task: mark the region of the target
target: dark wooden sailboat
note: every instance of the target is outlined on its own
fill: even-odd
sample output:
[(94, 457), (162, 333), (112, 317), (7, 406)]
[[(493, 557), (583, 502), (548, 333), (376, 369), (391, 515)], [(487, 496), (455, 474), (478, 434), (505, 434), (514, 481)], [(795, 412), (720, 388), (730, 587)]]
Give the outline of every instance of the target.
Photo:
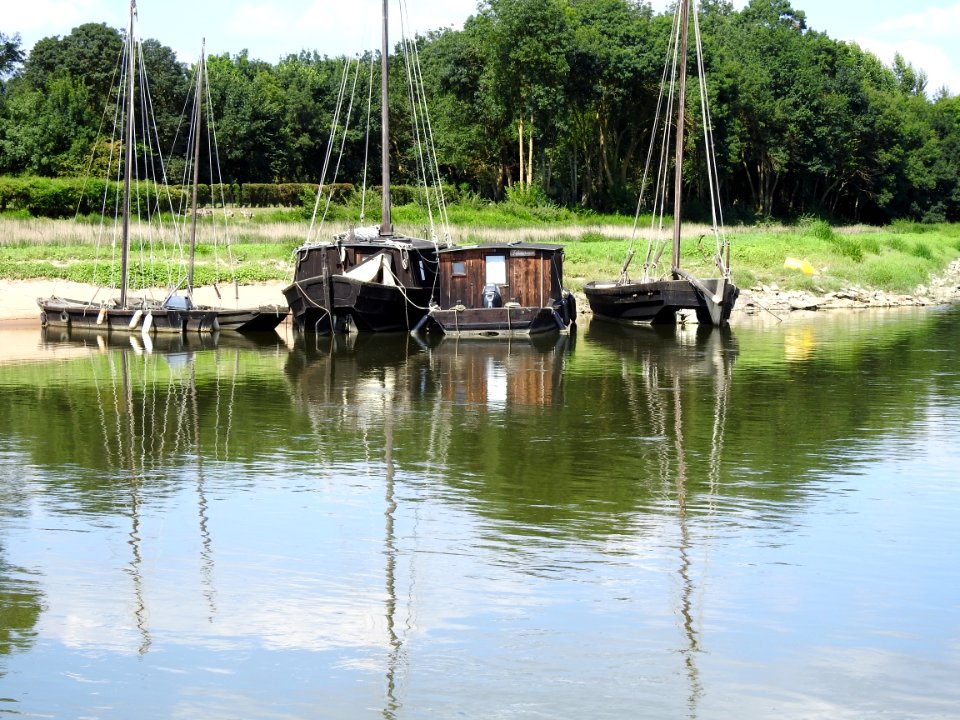
[(56, 297), (39, 298), (41, 326), (86, 327), (109, 331), (153, 333), (181, 333), (191, 330), (211, 332), (217, 329), (217, 316), (212, 310), (194, 309), (180, 299), (174, 298), (162, 302), (144, 297), (134, 298), (128, 295), (130, 247), (131, 193), (133, 159), (136, 145), (134, 133), (135, 125), (134, 101), (138, 43), (136, 37), (136, 1), (130, 3), (130, 18), (126, 41), (124, 60), (126, 85), (124, 102), (125, 116), (123, 149), (124, 157), (119, 297), (114, 299), (85, 301)]
[[(714, 233), (717, 238), (717, 249), (714, 257), (719, 273), (718, 277), (700, 279), (681, 266), (682, 171), (684, 146), (687, 60), (690, 12), (695, 0), (683, 0), (677, 4), (676, 26), (679, 48), (673, 76), (679, 87), (676, 104), (673, 229), (669, 277), (657, 278), (653, 276), (662, 251), (649, 247), (641, 281), (631, 281), (626, 272), (633, 257), (632, 242), (618, 279), (590, 281), (584, 285), (584, 292), (595, 317), (636, 323), (671, 324), (677, 322), (678, 310), (693, 310), (699, 323), (721, 327), (727, 324), (740, 291), (732, 280), (729, 265), (729, 243), (720, 234), (717, 211), (717, 179), (712, 161), (713, 143), (708, 112), (703, 119), (707, 155), (710, 159), (708, 172), (714, 216)], [(706, 89), (697, 29), (698, 68), (703, 107), (706, 107)], [(692, 21), (697, 28), (696, 12)], [(655, 127), (652, 138), (659, 136)]]
[(436, 281), (438, 244), (433, 241), (408, 237), (394, 232), (391, 215), (388, 92), (389, 50), (388, 41), (388, 0), (383, 0), (383, 20), (381, 70), (382, 174), (382, 219), (379, 227), (352, 230), (327, 242), (305, 244), (296, 250), (293, 280), (283, 291), (297, 328), (302, 331), (321, 334), (354, 330), (361, 332), (411, 331), (426, 314)]
[[(146, 297), (133, 297), (129, 294), (133, 171), (138, 142), (134, 129), (141, 125), (149, 126), (136, 113), (136, 85), (139, 45), (136, 33), (137, 8), (135, 0), (130, 4), (130, 17), (123, 58), (124, 78), (121, 89), (123, 113), (123, 194), (120, 212), (121, 238), (119, 277), (119, 297), (85, 301), (54, 296), (39, 299), (41, 325), (109, 332), (181, 334), (189, 332), (208, 333), (233, 330), (244, 332), (267, 331), (275, 329), (289, 313), (285, 305), (276, 305), (247, 308), (227, 308), (195, 305), (193, 301), (193, 284), (197, 218), (197, 193), (202, 112), (203, 81), (205, 77), (205, 61), (202, 55), (197, 70), (196, 96), (192, 124), (194, 134), (190, 253), (184, 295), (174, 288), (163, 300)], [(140, 99), (144, 114), (148, 105), (146, 84), (141, 87)]]
[(493, 337), (566, 332), (576, 320), (576, 307), (573, 295), (563, 287), (563, 245), (520, 242), (510, 243), (496, 243), (440, 249), (439, 256), (438, 286), (433, 305), (416, 330), (464, 336)]

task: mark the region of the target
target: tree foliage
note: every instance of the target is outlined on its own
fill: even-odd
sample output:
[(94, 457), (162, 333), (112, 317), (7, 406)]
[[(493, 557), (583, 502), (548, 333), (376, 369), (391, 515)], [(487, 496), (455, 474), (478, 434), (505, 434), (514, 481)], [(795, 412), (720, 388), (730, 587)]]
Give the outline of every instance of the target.
[[(421, 75), (428, 95), (432, 139), (445, 180), (486, 199), (520, 192), (563, 205), (630, 212), (635, 205), (650, 138), (672, 21), (643, 0), (483, 0), (461, 30), (442, 29), (415, 39), (419, 67), (411, 71), (397, 49), (391, 75), (391, 148), (397, 182), (416, 183), (417, 153), (413, 151), (406, 78)], [(960, 221), (960, 106), (945, 88), (930, 96), (926, 74), (898, 55), (890, 67), (856, 45), (835, 40), (813, 28), (811, 19), (788, 0), (752, 0), (740, 11), (727, 0), (703, 0), (699, 5), (721, 192), (730, 213), (743, 220), (812, 216), (881, 223), (895, 218)], [(317, 182), (327, 159), (333, 127), (342, 87), (353, 100), (349, 130), (333, 142), (338, 181), (358, 184), (379, 174), (379, 57), (369, 53), (359, 60), (302, 52), (272, 64), (253, 59), (245, 52), (211, 57), (207, 63), (225, 183)], [(25, 57), (17, 35), (0, 37), (0, 156), (0, 174), (71, 176), (82, 173), (96, 143), (104, 106), (113, 89), (123, 32), (92, 23), (76, 27), (68, 36), (42, 39)], [(174, 137), (188, 89), (188, 67), (157, 40), (142, 43), (161, 137)], [(704, 189), (696, 173), (685, 171), (686, 195), (694, 211)], [(705, 150), (693, 124), (687, 134), (688, 152), (694, 159)]]

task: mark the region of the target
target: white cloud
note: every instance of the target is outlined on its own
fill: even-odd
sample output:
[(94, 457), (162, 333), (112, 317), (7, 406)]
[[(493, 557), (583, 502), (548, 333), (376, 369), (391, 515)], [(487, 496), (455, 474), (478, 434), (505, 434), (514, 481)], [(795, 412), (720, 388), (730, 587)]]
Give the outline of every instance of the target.
[(278, 51), (275, 57), (266, 55), (259, 49), (264, 46), (263, 37), (276, 37), (282, 43), (290, 37), (290, 29), (296, 27), (294, 20), (284, 8), (282, 3), (257, 3), (245, 2), (238, 6), (224, 22), (222, 28), (222, 35), (219, 44), (229, 47), (234, 55), (244, 49), (251, 49), (251, 56), (270, 62), (276, 62), (285, 53)]
[(46, 37), (67, 35), (77, 26), (90, 22), (104, 22), (115, 24), (111, 19), (119, 18), (119, 25), (125, 25), (128, 14), (125, 9), (118, 13), (114, 8), (106, 8), (103, 0), (35, 0), (26, 2), (8, 2), (3, 12), (3, 32), (8, 36), (19, 33), (23, 41), (23, 48), (28, 51), (39, 40)]
[(928, 79), (927, 92), (931, 95), (945, 85), (955, 94), (960, 88), (960, 70), (955, 63), (955, 58), (951, 58), (941, 47), (921, 40), (912, 40), (908, 39), (895, 41), (865, 37), (853, 39), (860, 47), (873, 53), (886, 65), (892, 65), (895, 54), (899, 54), (916, 69), (924, 72)]
[(921, 11), (887, 19), (873, 26), (870, 31), (880, 34), (890, 33), (896, 35), (914, 32), (918, 33), (920, 37), (953, 37), (960, 22), (960, 4), (955, 4), (947, 7), (932, 7)]

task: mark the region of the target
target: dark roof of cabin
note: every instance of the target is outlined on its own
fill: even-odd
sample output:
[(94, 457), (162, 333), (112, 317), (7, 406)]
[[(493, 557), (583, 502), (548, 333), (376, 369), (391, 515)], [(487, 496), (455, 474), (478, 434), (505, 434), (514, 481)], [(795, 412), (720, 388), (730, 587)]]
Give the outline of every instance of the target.
[(297, 249), (306, 249), (333, 246), (334, 245), (362, 248), (394, 247), (398, 245), (406, 245), (418, 250), (437, 250), (438, 244), (433, 241), (421, 238), (416, 238), (397, 233), (386, 236), (369, 233), (352, 233), (348, 232), (336, 236), (329, 240), (307, 243)]
[(552, 252), (563, 251), (565, 246), (561, 244), (526, 242), (498, 243), (493, 242), (464, 245), (455, 245), (451, 247), (441, 247), (438, 251), (442, 254), (447, 254), (465, 250), (506, 251), (519, 249)]

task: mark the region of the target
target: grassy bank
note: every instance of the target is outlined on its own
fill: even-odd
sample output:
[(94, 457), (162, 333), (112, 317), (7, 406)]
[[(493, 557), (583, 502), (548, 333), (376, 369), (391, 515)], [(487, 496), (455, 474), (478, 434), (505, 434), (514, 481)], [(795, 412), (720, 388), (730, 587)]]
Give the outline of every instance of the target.
[[(728, 227), (727, 234), (732, 243), (731, 262), (736, 283), (745, 288), (774, 284), (784, 289), (801, 289), (820, 293), (855, 286), (906, 294), (944, 269), (950, 261), (960, 256), (960, 225), (922, 225), (903, 221), (884, 228), (862, 227), (835, 228), (820, 220), (789, 226)], [(557, 209), (452, 206), (449, 213), (453, 241), (463, 243), (497, 240), (528, 240), (563, 243), (566, 247), (566, 281), (576, 291), (589, 279), (617, 278), (632, 231), (632, 219), (619, 216), (583, 216)], [(0, 215), (0, 277), (7, 279), (55, 278), (108, 285), (115, 246), (109, 233), (103, 238), (97, 219), (52, 220)], [(309, 225), (302, 212), (287, 210), (235, 212), (228, 222), (230, 245), (198, 246), (197, 285), (235, 277), (241, 283), (289, 280), (292, 252), (307, 236)], [(153, 249), (133, 245), (133, 284), (167, 284), (167, 260), (180, 258), (177, 248), (154, 245)], [(711, 275), (713, 239), (708, 226), (687, 225), (684, 229), (683, 265), (696, 274)], [(428, 229), (416, 221), (420, 208), (399, 207), (394, 216), (396, 226), (406, 232), (428, 236)], [(648, 239), (656, 234), (642, 221), (635, 239), (636, 257), (630, 270), (633, 277), (639, 276)], [(806, 261), (817, 271), (812, 276), (783, 266), (787, 257)], [(341, 219), (326, 224), (322, 238), (344, 230), (349, 226)]]

